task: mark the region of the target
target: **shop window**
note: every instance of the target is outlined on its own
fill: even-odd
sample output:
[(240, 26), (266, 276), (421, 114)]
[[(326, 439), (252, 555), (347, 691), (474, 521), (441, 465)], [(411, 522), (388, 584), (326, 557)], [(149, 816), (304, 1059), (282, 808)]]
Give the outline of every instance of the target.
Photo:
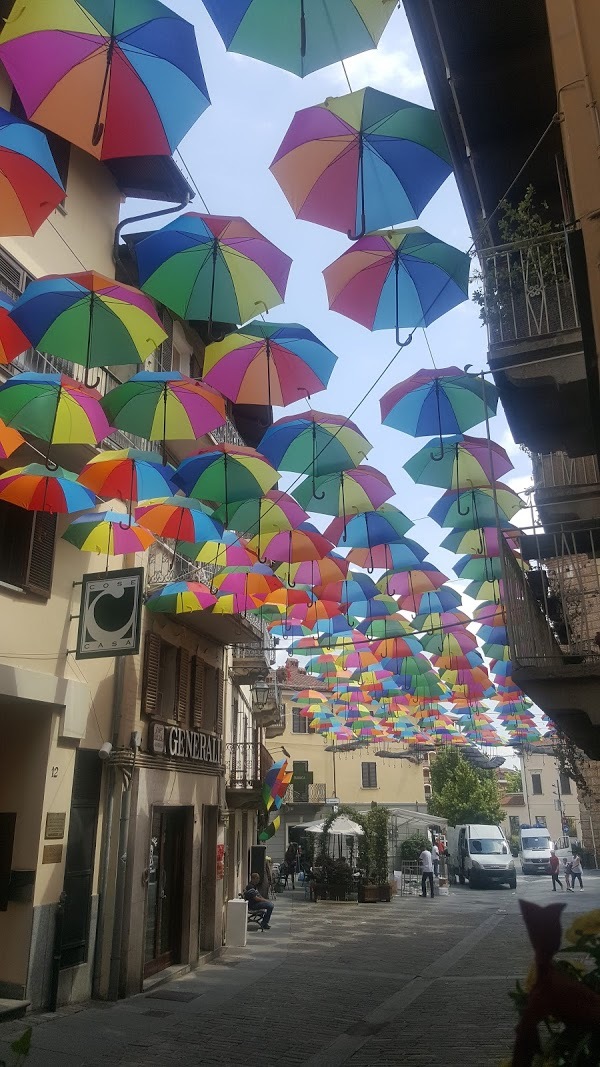
[(536, 773), (532, 773), (531, 777), (532, 785), (532, 791), (533, 795), (541, 795), (543, 791), (542, 786), (541, 774)]
[(362, 776), (362, 787), (366, 788), (377, 789), (377, 766), (375, 762), (364, 762), (361, 764)]
[[(42, 131), (46, 137), (61, 181), (66, 192), (69, 171), (71, 152), (71, 144), (55, 133), (43, 127), (36, 127)], [(27, 115), (18, 94), (13, 90), (10, 108), (12, 114), (27, 121)], [(64, 211), (65, 200), (63, 200), (61, 205)]]
[(292, 710), (292, 732), (298, 734), (306, 734), (308, 731), (308, 720), (306, 716), (301, 716), (300, 709), (295, 706)]
[(571, 783), (571, 779), (565, 773), (559, 773), (559, 781), (560, 791), (562, 795), (571, 795), (572, 791)]
[(0, 500), (0, 581), (40, 597), (47, 599), (51, 596), (56, 532), (56, 516), (41, 512), (34, 513)]

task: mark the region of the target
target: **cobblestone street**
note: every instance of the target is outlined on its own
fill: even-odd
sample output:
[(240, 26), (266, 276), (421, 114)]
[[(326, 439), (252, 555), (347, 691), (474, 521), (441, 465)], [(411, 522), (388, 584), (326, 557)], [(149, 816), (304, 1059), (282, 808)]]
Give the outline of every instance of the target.
[[(33, 1038), (28, 1067), (90, 1067), (108, 1063), (121, 1067), (175, 1064), (180, 1067), (206, 1063), (268, 1067), (282, 1062), (322, 1067), (393, 1064), (428, 1065), (438, 1061), (454, 1067), (495, 1067), (509, 1048), (515, 1019), (507, 992), (529, 969), (530, 953), (517, 906), (518, 894), (542, 904), (552, 901), (548, 879), (520, 879), (517, 894), (503, 889), (477, 891), (456, 887), (446, 899), (395, 898), (390, 905), (362, 906), (305, 903), (302, 890), (290, 891), (277, 901), (271, 932), (250, 931), (247, 950), (232, 950), (195, 972), (116, 1005), (95, 1002), (51, 1015), (32, 1015)], [(585, 894), (565, 895), (568, 916), (600, 905), (600, 878), (588, 875)], [(0, 1027), (0, 1056), (11, 1062), (8, 1044), (26, 1029), (24, 1019)]]

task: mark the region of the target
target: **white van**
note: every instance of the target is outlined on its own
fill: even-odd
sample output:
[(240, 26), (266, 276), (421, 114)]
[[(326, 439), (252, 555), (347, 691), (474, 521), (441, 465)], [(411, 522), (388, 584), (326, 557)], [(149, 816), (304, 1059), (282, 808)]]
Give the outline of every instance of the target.
[(523, 874), (549, 874), (551, 851), (554, 845), (547, 827), (521, 825), (519, 833), (519, 857)]
[(448, 828), (448, 850), (450, 877), (454, 881), (458, 880), (463, 885), (466, 879), (473, 888), (491, 884), (506, 883), (512, 889), (516, 888), (516, 867), (503, 831), (499, 825), (467, 824)]

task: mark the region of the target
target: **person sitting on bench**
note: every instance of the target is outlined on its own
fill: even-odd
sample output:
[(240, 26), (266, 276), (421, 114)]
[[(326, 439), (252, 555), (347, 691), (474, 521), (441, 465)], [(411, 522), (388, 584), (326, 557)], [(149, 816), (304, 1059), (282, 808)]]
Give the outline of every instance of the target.
[(260, 924), (263, 930), (270, 930), (270, 920), (274, 906), (272, 902), (261, 896), (258, 887), (261, 881), (261, 876), (254, 871), (251, 875), (250, 881), (244, 892), (244, 898), (248, 903), (251, 911), (264, 913)]

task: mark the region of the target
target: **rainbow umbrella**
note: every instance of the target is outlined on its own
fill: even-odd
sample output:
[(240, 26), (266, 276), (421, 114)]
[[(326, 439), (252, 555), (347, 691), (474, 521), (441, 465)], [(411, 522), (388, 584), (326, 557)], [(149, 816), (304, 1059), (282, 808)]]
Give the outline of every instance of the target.
[[(354, 515), (345, 522), (343, 518), (335, 518), (327, 529), (326, 534), (334, 542), (352, 548), (365, 548), (370, 549), (376, 546), (404, 541), (404, 536), (413, 525), (404, 513), (390, 503), (383, 503), (378, 508)], [(416, 542), (404, 542), (414, 546)]]
[(410, 595), (399, 598), (399, 608), (404, 611), (414, 612), (416, 616), (452, 611), (460, 605), (462, 601), (461, 594), (449, 587), (443, 586), (440, 589), (422, 594)]
[(412, 621), (413, 628), (417, 631), (436, 631), (450, 632), (459, 627), (463, 627), (467, 623), (471, 621), (470, 617), (463, 612), (454, 610), (456, 611), (432, 612), (415, 615)]
[[(491, 557), (500, 555), (500, 546), (498, 532), (495, 526), (466, 530), (453, 530), (441, 541), (441, 547), (457, 554), (465, 553), (470, 555)], [(510, 527), (510, 532), (504, 533), (504, 538), (512, 551), (518, 551), (518, 535), (520, 531), (515, 527)]]
[(269, 632), (274, 636), (279, 636), (287, 639), (296, 638), (305, 638), (310, 636), (311, 632), (310, 627), (306, 626), (302, 623), (290, 618), (286, 618), (285, 620), (268, 624)]
[[(267, 491), (261, 498), (252, 498), (232, 503), (229, 508), (228, 523), (229, 527), (249, 537), (258, 536), (262, 533), (275, 533), (285, 529), (291, 529), (308, 520), (308, 513), (301, 508), (293, 498), (278, 490)], [(225, 506), (220, 506), (214, 511), (215, 516), (225, 522)]]
[(508, 523), (525, 505), (516, 492), (500, 482), (495, 485), (495, 493), (492, 487), (473, 488), (463, 494), (456, 490), (447, 490), (429, 512), (430, 517), (441, 526), (457, 529), (475, 529), (496, 523), (495, 502), (497, 503), (500, 524)]
[(443, 439), (444, 455), (440, 458), (432, 451), (439, 444), (435, 438), (405, 463), (404, 468), (415, 483), (430, 485), (442, 488), (459, 489), (486, 486), (513, 470), (513, 466), (504, 448), (493, 442), (488, 442), (487, 438), (479, 438), (463, 436), (456, 436)]
[(311, 410), (301, 414), (282, 418), (268, 428), (260, 444), (261, 452), (280, 470), (311, 475), (315, 478), (353, 468), (365, 458), (372, 447), (354, 423), (344, 417)]
[(302, 585), (312, 587), (325, 600), (336, 599), (330, 595), (333, 587), (337, 588), (345, 579), (348, 572), (348, 564), (344, 558), (334, 553), (329, 553), (321, 559), (304, 561), (295, 563), (284, 563), (276, 568), (276, 573), (290, 585)]
[(488, 580), (483, 579), (471, 581), (465, 588), (464, 593), (465, 596), (475, 600), (482, 600), (486, 601), (491, 599), (495, 600), (498, 604), (502, 603), (504, 595), (504, 584), (502, 580), (494, 579)]
[[(352, 548), (347, 556), (348, 561), (357, 566), (365, 568), (371, 573), (375, 568), (397, 571), (415, 569), (423, 564), (427, 551), (413, 539), (403, 538), (389, 544), (375, 545), (370, 548)], [(327, 529), (331, 530), (331, 526)]]
[(45, 465), (31, 464), (21, 468), (17, 468), (0, 475), (0, 499), (31, 511), (39, 511), (54, 514), (63, 514), (86, 510), (96, 503), (94, 494), (77, 482), (76, 475), (59, 467), (55, 470), (49, 470)]
[(31, 0), (14, 7), (0, 37), (0, 57), (21, 99), (28, 117), (100, 159), (170, 155), (210, 103), (192, 25), (157, 0), (113, 0), (109, 4), (92, 0), (53, 0), (51, 6)]
[(317, 656), (312, 657), (305, 663), (305, 669), (307, 673), (314, 674), (325, 680), (332, 680), (338, 677), (338, 670), (335, 659), (332, 655), (323, 653)]
[(364, 619), (368, 618), (371, 619), (388, 617), (396, 615), (398, 605), (393, 598), (384, 594), (378, 593), (375, 597), (352, 601), (352, 609), (354, 614)]
[(295, 115), (270, 169), (284, 193), (296, 217), (346, 232), (352, 241), (378, 228), (416, 219), (451, 172), (450, 156), (439, 118), (432, 110), (371, 88), (366, 88), (301, 110)]
[(220, 593), (213, 608), (213, 614), (221, 614), (230, 615), (237, 614), (258, 613), (262, 608), (262, 597), (257, 597), (249, 593)]
[(352, 604), (357, 601), (362, 601), (366, 598), (377, 597), (379, 590), (373, 581), (369, 576), (357, 571), (351, 571), (341, 580), (336, 580), (318, 587), (319, 595), (326, 600), (334, 600), (341, 604)]
[[(459, 578), (480, 581), (489, 581), (502, 579), (502, 565), (499, 557), (475, 557), (468, 555), (458, 559), (453, 568)], [(525, 570), (529, 569), (529, 565), (519, 556), (514, 556), (515, 562), (521, 569)]]
[(227, 526), (230, 504), (260, 497), (274, 486), (278, 479), (278, 473), (259, 452), (249, 447), (225, 444), (217, 444), (211, 448), (198, 450), (196, 454), (186, 459), (180, 464), (174, 477), (175, 484), (182, 488), (187, 495), (205, 501), (224, 503), (224, 521)]
[(162, 458), (159, 453), (128, 448), (120, 450), (112, 450), (99, 453), (86, 463), (78, 476), (78, 481), (99, 496), (126, 501), (152, 500), (169, 496), (173, 491), (171, 479), (174, 472), (173, 467), (162, 465)]
[(7, 380), (0, 388), (0, 416), (5, 423), (51, 444), (95, 444), (105, 438), (112, 432), (101, 405), (101, 398), (98, 392), (64, 375), (54, 374), (22, 373)]
[(277, 0), (230, 0), (224, 5), (221, 0), (205, 0), (205, 5), (228, 50), (250, 56), (282, 68), (302, 77), (323, 67), (376, 47), (396, 5), (396, 0), (379, 0), (375, 4), (370, 0), (337, 0), (335, 6), (324, 7), (321, 0), (293, 0), (284, 6)]
[(196, 440), (226, 423), (225, 402), (220, 394), (204, 383), (187, 377), (177, 372), (152, 372), (142, 371), (107, 393), (102, 402), (104, 410), (113, 424), (120, 429), (153, 441), (162, 441), (164, 445), (167, 440)]
[(331, 552), (333, 545), (309, 523), (302, 523), (299, 527), (293, 530), (285, 530), (275, 534), (267, 533), (250, 540), (250, 548), (262, 558), (291, 565), (293, 563), (324, 559)]
[(324, 704), (328, 702), (329, 697), (318, 690), (306, 689), (293, 694), (291, 698), (293, 702), (302, 702), (312, 704)]
[(245, 323), (257, 313), (257, 306), (269, 309), (283, 302), (292, 260), (244, 220), (238, 217), (205, 215), (189, 212), (137, 243), (136, 252), (141, 287), (183, 319), (208, 321), (210, 337), (213, 322)]
[(137, 522), (156, 536), (174, 540), (178, 542), (195, 543), (206, 540), (211, 541), (220, 541), (224, 534), (223, 525), (211, 515), (206, 507), (200, 501), (179, 496), (149, 501), (135, 509), (135, 517)]
[(299, 619), (312, 630), (323, 626), (328, 633), (332, 624), (339, 617), (342, 625), (349, 628), (347, 620), (342, 614), (338, 605), (334, 603), (317, 600), (304, 610), (297, 611), (294, 609), (294, 617)]
[(30, 282), (9, 315), (35, 349), (78, 364), (86, 368), (135, 364), (146, 359), (167, 337), (152, 302), (137, 289), (91, 271), (65, 275), (52, 275)]
[(393, 596), (415, 596), (439, 589), (448, 580), (446, 575), (439, 571), (434, 565), (423, 562), (416, 568), (407, 569), (400, 572), (393, 570), (387, 571), (377, 583), (379, 590)]
[(440, 460), (445, 456), (443, 435), (459, 435), (496, 413), (498, 394), (496, 387), (482, 376), (473, 374), (454, 366), (429, 370), (420, 370), (388, 391), (380, 400), (382, 423), (415, 437), (438, 435), (440, 439)]
[(25, 443), (24, 439), (18, 431), (8, 426), (0, 419), (0, 460), (6, 459), (14, 453), (21, 445)]
[[(0, 291), (0, 366), (5, 366), (30, 347), (28, 339), (24, 335), (10, 316), (16, 302), (6, 294)], [(0, 151), (0, 169), (1, 167), (1, 149)], [(0, 171), (0, 189), (1, 187), (1, 169)], [(1, 206), (0, 208), (0, 220), (1, 218)], [(0, 205), (3, 203), (0, 198)]]
[(257, 563), (257, 555), (251, 551), (243, 538), (230, 531), (225, 531), (218, 537), (203, 540), (197, 543), (181, 545), (180, 553), (183, 557), (197, 563), (209, 564), (216, 567), (251, 566)]
[(313, 480), (307, 479), (294, 490), (292, 495), (306, 510), (334, 516), (349, 517), (355, 512), (369, 511), (379, 506), (389, 499), (395, 492), (387, 478), (383, 473), (367, 465), (363, 465), (356, 468), (325, 476)]
[(42, 224), (64, 199), (65, 191), (46, 137), (43, 132), (4, 109), (0, 107), (0, 236), (5, 237), (32, 237)]
[(426, 327), (442, 315), (468, 298), (470, 259), (468, 255), (444, 243), (417, 226), (372, 233), (361, 238), (337, 260), (324, 270), (330, 308), (372, 330), (395, 329), (397, 343), (401, 345), (400, 328)]
[(123, 514), (111, 511), (87, 513), (77, 517), (67, 528), (63, 534), (63, 538), (82, 551), (92, 552), (97, 554), (116, 555), (134, 554), (145, 551), (154, 541), (153, 535)]
[(399, 636), (373, 641), (371, 647), (376, 657), (383, 663), (387, 663), (392, 660), (399, 660), (412, 657), (422, 652), (422, 642), (415, 636), (405, 635), (407, 636)]
[[(269, 592), (265, 599), (265, 606), (275, 607), (283, 615), (293, 617), (295, 621), (305, 622), (304, 615), (309, 606), (314, 600), (314, 596), (303, 589), (289, 588), (282, 585), (278, 588)], [(331, 605), (333, 611), (336, 605)], [(329, 613), (323, 617), (330, 617)], [(309, 621), (304, 624), (310, 626)]]
[(207, 586), (200, 582), (186, 581), (175, 581), (169, 583), (149, 597), (145, 605), (147, 609), (153, 612), (180, 615), (208, 609), (214, 606), (216, 602), (216, 598)]
[(335, 365), (337, 358), (311, 331), (297, 324), (284, 325), (265, 321), (255, 321), (205, 348), (203, 378), (235, 403), (284, 407), (326, 388)]
[(221, 570), (213, 578), (212, 587), (223, 594), (241, 594), (252, 597), (259, 601), (264, 602), (266, 596), (272, 591), (282, 588), (282, 583), (266, 565), (255, 564), (251, 567), (228, 567)]
[(477, 649), (478, 645), (476, 636), (464, 628), (455, 630), (448, 634), (439, 633), (423, 636), (422, 644), (426, 651), (439, 656), (445, 656), (460, 655)]
[(398, 614), (394, 614), (387, 617), (374, 618), (370, 618), (360, 623), (358, 628), (361, 633), (364, 634), (368, 641), (381, 640), (397, 637), (403, 637), (409, 635), (414, 635), (414, 629), (412, 624), (407, 621), (404, 617)]

